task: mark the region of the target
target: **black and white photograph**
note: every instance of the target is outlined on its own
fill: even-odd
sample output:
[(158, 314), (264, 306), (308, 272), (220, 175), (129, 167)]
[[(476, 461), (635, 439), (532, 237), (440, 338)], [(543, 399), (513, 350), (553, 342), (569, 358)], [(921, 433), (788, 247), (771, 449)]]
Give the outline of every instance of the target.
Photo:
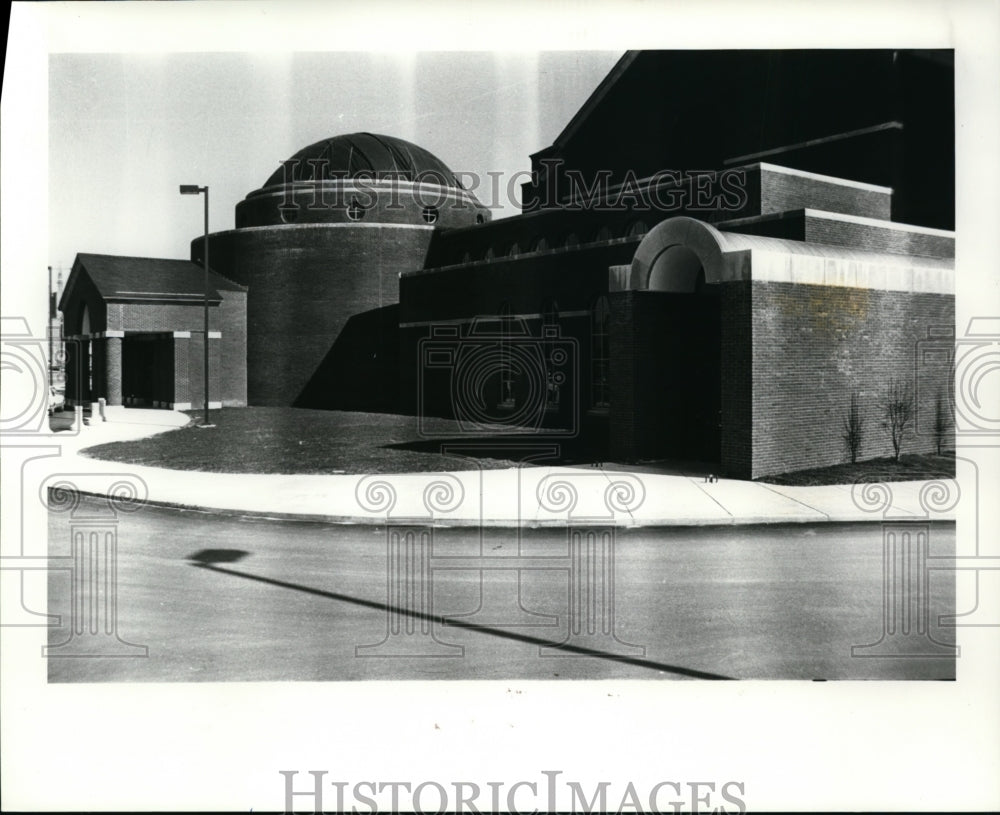
[(991, 809), (1000, 804), (995, 774), (1000, 573), (995, 496), (1000, 472), (1000, 250), (997, 245), (997, 3), (848, 6), (581, 4), (528, 9), (486, 4), (478, 21), (453, 4), (178, 3), (13, 3), (3, 93), (2, 579), (4, 810), (528, 811), (741, 812), (756, 809)]

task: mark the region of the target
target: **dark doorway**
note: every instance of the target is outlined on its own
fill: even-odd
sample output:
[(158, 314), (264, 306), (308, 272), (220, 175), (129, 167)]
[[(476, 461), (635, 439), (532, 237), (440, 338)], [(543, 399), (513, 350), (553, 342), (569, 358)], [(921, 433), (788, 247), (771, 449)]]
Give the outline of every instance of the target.
[(721, 458), (721, 321), (720, 300), (715, 287), (699, 285), (695, 292), (637, 292), (634, 315), (637, 338), (635, 423), (640, 432), (636, 440), (637, 458), (648, 459), (666, 458), (717, 464)]
[(687, 342), (678, 346), (684, 349), (678, 361), (677, 375), (682, 407), (678, 429), (674, 436), (677, 453), (682, 458), (715, 463), (721, 461), (721, 323), (720, 300), (714, 287), (704, 292), (677, 296), (688, 301), (681, 304), (676, 326), (687, 336)]
[(124, 337), (122, 348), (122, 392), (126, 405), (152, 407), (171, 407), (175, 401), (174, 386), (174, 358), (173, 337), (154, 334), (137, 334)]

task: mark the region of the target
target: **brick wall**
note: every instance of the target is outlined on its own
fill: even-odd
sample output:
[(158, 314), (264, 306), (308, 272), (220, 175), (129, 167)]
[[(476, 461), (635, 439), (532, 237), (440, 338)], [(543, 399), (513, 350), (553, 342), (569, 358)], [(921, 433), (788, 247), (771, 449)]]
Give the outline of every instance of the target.
[(722, 412), (721, 443), (721, 468), (724, 474), (735, 477), (749, 477), (752, 470), (753, 440), (752, 431), (752, 334), (751, 283), (747, 281), (720, 284), (721, 312), (721, 408)]
[(890, 221), (880, 225), (860, 223), (825, 217), (820, 213), (808, 213), (801, 209), (761, 220), (741, 223), (723, 222), (716, 225), (723, 231), (851, 247), (866, 250), (911, 256), (915, 255), (940, 258), (954, 258), (954, 236), (930, 234), (897, 228)]
[[(108, 303), (108, 329), (131, 332), (202, 331), (204, 323), (203, 303), (199, 301), (185, 304), (129, 303)], [(220, 322), (219, 305), (210, 303), (209, 310), (209, 320), (210, 330), (221, 330)]]
[[(917, 344), (927, 339), (929, 327), (954, 324), (954, 300), (953, 296), (778, 283), (754, 282), (752, 286), (753, 459), (751, 477), (849, 461), (843, 434), (852, 392), (857, 392), (865, 425), (859, 459), (870, 459), (892, 455), (889, 434), (881, 427), (884, 390), (894, 376), (914, 388), (915, 407), (923, 416), (934, 410), (937, 396), (948, 393), (948, 366), (923, 371), (917, 388)], [(931, 452), (937, 445), (932, 433), (911, 431), (904, 441), (903, 452)]]
[[(714, 222), (724, 220), (809, 208), (878, 219), (890, 220), (892, 194), (847, 184), (764, 167), (758, 168), (752, 166), (742, 170), (745, 174), (747, 198), (745, 207), (718, 213), (707, 219)], [(691, 212), (691, 216), (705, 219), (704, 215)]]
[(794, 174), (775, 171), (764, 168), (761, 172), (761, 213), (779, 212), (806, 207), (834, 212), (886, 220), (891, 217), (891, 194), (855, 186), (835, 183)]
[(123, 405), (122, 382), (122, 337), (109, 337), (104, 340), (104, 351), (106, 363), (106, 369), (105, 394), (109, 405)]
[(896, 254), (925, 256), (940, 258), (954, 258), (954, 237), (894, 229), (890, 225), (880, 226), (813, 217), (805, 218), (805, 241), (848, 246)]
[[(316, 375), (323, 376), (324, 365), (353, 316), (376, 311), (398, 302), (399, 272), (421, 267), (433, 230), (372, 226), (316, 227), (306, 228), (279, 227), (227, 232), (212, 236), (211, 253), (213, 267), (227, 277), (247, 287), (247, 395), (250, 405), (299, 405), (304, 392), (346, 393), (355, 384), (336, 381), (314, 382)], [(395, 328), (390, 335), (371, 335), (371, 347), (395, 345)], [(377, 332), (385, 321), (372, 319), (365, 324)], [(192, 242), (192, 257), (200, 252), (200, 239)]]
[(226, 291), (219, 312), (219, 321), (221, 333), (220, 350), (221, 367), (220, 380), (220, 393), (223, 406), (230, 407), (246, 407), (247, 400), (247, 292)]
[[(246, 361), (246, 293), (237, 291), (224, 291), (222, 302), (209, 306), (209, 330), (221, 332), (221, 344), (219, 350), (219, 367), (215, 369), (210, 358), (212, 401), (221, 401), (226, 406), (247, 406)], [(201, 333), (204, 326), (204, 314), (202, 302), (183, 304), (129, 303), (111, 303), (107, 304), (109, 328), (131, 332), (153, 332), (193, 331), (190, 345), (196, 345), (198, 350), (190, 352), (202, 359)], [(175, 401), (192, 401), (178, 396)], [(176, 393), (182, 392), (175, 384)], [(198, 394), (204, 389), (201, 384)]]
[[(191, 363), (191, 354), (192, 338), (173, 338), (173, 358), (174, 392), (175, 402), (189, 402), (194, 409), (202, 406), (200, 398), (197, 402), (193, 397), (190, 367)], [(199, 341), (198, 346), (198, 354), (203, 354), (202, 347)]]

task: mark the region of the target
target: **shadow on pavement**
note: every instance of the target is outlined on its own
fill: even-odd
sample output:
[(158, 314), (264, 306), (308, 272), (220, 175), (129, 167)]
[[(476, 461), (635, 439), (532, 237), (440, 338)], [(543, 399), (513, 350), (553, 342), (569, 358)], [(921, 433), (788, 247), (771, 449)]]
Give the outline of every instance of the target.
[(643, 659), (618, 655), (491, 627), (425, 613), (298, 584), (252, 574), (214, 565), (221, 562), (233, 562), (241, 560), (249, 554), (243, 550), (223, 549), (201, 550), (188, 558), (192, 566), (250, 580), (381, 611), (392, 612), (446, 626), (467, 630), (500, 638), (560, 649), (584, 656), (589, 656), (694, 678), (719, 680), (732, 678), (716, 674)]

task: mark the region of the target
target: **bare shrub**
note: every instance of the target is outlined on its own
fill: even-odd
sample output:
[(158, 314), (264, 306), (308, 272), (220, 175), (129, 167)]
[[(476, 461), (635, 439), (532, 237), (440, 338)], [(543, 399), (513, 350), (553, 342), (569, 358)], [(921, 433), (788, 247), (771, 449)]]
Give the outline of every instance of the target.
[(843, 423), (843, 438), (849, 452), (851, 464), (856, 463), (863, 439), (864, 421), (860, 410), (857, 392), (852, 392), (850, 406), (848, 414)]
[(898, 462), (907, 427), (914, 417), (914, 402), (912, 390), (909, 384), (901, 380), (893, 378), (889, 383), (886, 390), (882, 406), (884, 419), (882, 426), (888, 430), (890, 434), (894, 455), (894, 460)]

